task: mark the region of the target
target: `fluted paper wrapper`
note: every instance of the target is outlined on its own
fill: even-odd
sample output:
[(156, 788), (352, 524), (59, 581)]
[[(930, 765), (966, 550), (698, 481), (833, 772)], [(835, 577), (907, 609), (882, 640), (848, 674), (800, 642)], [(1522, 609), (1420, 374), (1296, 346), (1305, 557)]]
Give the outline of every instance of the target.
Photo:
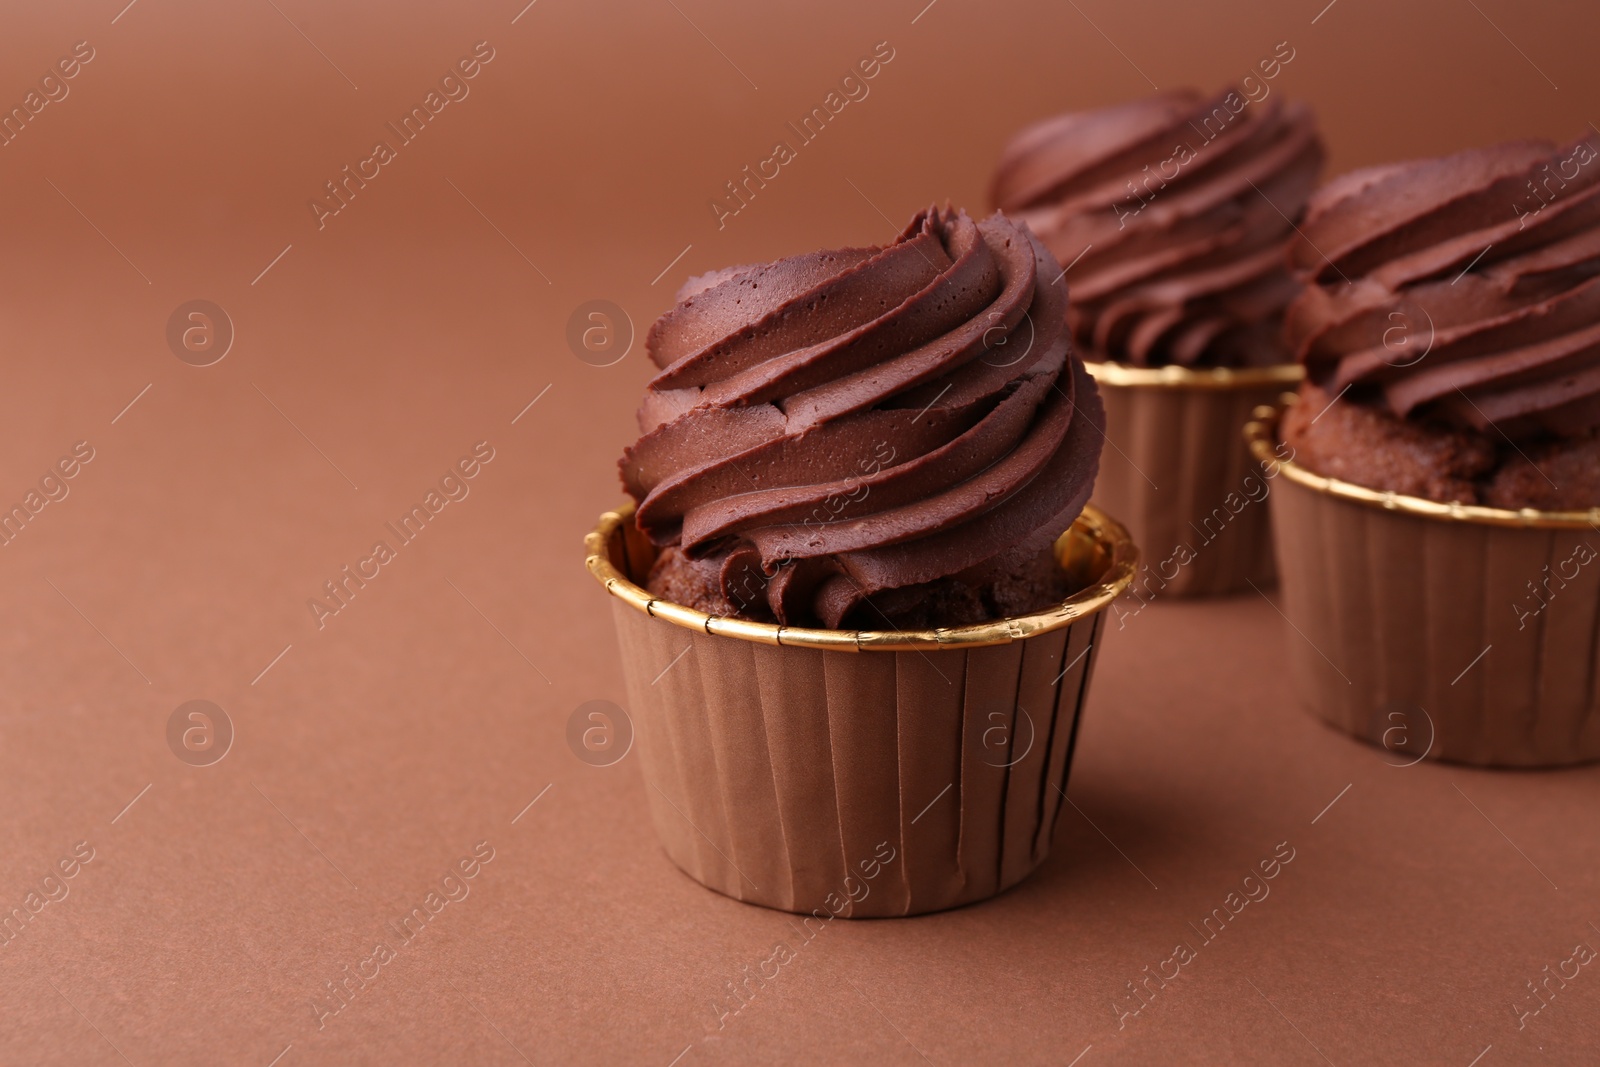
[(1451, 507), (1371, 492), (1377, 502), (1321, 486), (1288, 464), (1271, 496), (1279, 559), (1282, 608), (1296, 632), (1288, 635), (1292, 673), (1301, 701), (1330, 724), (1391, 750), (1391, 762), (1429, 758), (1486, 766), (1523, 767), (1555, 766), (1600, 759), (1600, 530), (1580, 521), (1551, 522), (1547, 513)]
[(1142, 595), (1181, 597), (1227, 594), (1270, 585), (1276, 578), (1262, 470), (1239, 437), (1254, 408), (1274, 400), (1294, 379), (1299, 368), (1270, 368), (1239, 371), (1129, 368), (1106, 364), (1091, 364), (1106, 411), (1108, 447), (1103, 450), (1093, 497), (1094, 503), (1123, 521), (1140, 547), (1147, 568), (1135, 582)]
[[(1064, 800), (1067, 774), (1094, 662), (1104, 605), (1058, 628), (1026, 633), (1002, 645), (889, 651), (788, 647), (688, 628), (659, 616), (685, 610), (653, 600), (648, 611), (619, 597), (612, 601), (638, 751), (655, 828), (671, 860), (703, 885), (740, 900), (807, 915), (859, 917), (902, 916), (944, 909), (988, 898), (1020, 881), (1045, 859)], [(635, 548), (623, 562), (638, 581), (642, 554)]]

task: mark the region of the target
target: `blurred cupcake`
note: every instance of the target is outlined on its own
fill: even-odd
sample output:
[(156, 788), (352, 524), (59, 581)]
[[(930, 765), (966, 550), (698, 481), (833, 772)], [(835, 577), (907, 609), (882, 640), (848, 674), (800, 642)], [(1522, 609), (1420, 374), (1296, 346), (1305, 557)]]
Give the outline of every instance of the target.
[(1565, 146), (1522, 141), (1348, 174), (1316, 193), (1292, 256), (1295, 268), (1314, 284), (1289, 309), (1286, 332), (1309, 377), (1282, 415), (1266, 409), (1248, 432), (1259, 456), (1280, 459), (1286, 483), (1272, 496), (1286, 613), (1300, 634), (1290, 641), (1300, 695), (1322, 717), (1352, 733), (1415, 755), (1487, 765), (1538, 766), (1600, 759), (1600, 695), (1596, 675), (1600, 622), (1600, 233), (1600, 137)]
[(1165, 92), (1133, 103), (1052, 118), (1019, 132), (1004, 151), (993, 182), (992, 199), (999, 209), (1025, 222), (1065, 267), (1071, 298), (1066, 323), (1098, 382), (1107, 408), (1109, 442), (1095, 490), (1095, 501), (1127, 522), (1148, 560), (1133, 586), (1136, 597), (1225, 593), (1273, 581), (1266, 497), (1269, 487), (1237, 436), (1252, 409), (1299, 380), (1300, 370), (1280, 340), (1282, 313), (1300, 288), (1284, 267), (1285, 250), (1320, 170), (1324, 153), (1308, 106), (1230, 89), (1209, 100), (1192, 91)]
[(889, 246), (820, 252), (693, 278), (648, 335), (647, 350), (659, 370), (640, 410), (641, 439), (625, 452), (620, 471), (634, 507), (606, 515), (588, 539), (589, 568), (612, 595), (637, 740), (657, 831), (673, 861), (702, 883), (733, 897), (818, 917), (905, 915), (984, 899), (1022, 879), (1048, 852), (1104, 608), (1129, 582), (1136, 555), (1123, 529), (1086, 505), (1104, 436), (1096, 386), (1070, 350), (1058, 264), (1020, 226), (999, 216), (977, 223), (959, 211), (925, 211)]

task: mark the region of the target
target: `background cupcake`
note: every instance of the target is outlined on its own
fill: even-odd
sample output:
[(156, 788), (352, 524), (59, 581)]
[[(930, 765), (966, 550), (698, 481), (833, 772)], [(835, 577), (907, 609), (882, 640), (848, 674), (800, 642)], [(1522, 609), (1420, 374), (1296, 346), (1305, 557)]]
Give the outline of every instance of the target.
[[(1302, 697), (1326, 719), (1382, 743), (1390, 714), (1412, 717), (1413, 748), (1443, 759), (1530, 766), (1600, 757), (1600, 702), (1594, 677), (1600, 621), (1600, 423), (1600, 166), (1595, 137), (1560, 148), (1545, 142), (1513, 142), (1445, 157), (1358, 171), (1329, 184), (1315, 196), (1292, 260), (1314, 287), (1298, 298), (1287, 315), (1288, 335), (1309, 377), (1279, 430), (1291, 484), (1274, 497), (1287, 614), (1307, 639), (1293, 646)], [(1256, 427), (1258, 448), (1270, 443), (1265, 425)]]
[(1175, 91), (1101, 110), (1054, 117), (1021, 131), (1002, 153), (991, 195), (998, 208), (1026, 222), (1063, 264), (1072, 296), (1066, 319), (1074, 339), (1103, 388), (1110, 441), (1095, 499), (1128, 521), (1149, 560), (1134, 588), (1141, 595), (1227, 592), (1272, 580), (1263, 480), (1236, 435), (1252, 408), (1272, 397), (1300, 374), (1280, 339), (1282, 313), (1299, 289), (1284, 266), (1284, 253), (1323, 162), (1322, 148), (1309, 107), (1231, 88), (1210, 99), (1192, 91)]
[[(650, 332), (647, 351), (660, 369), (639, 412), (641, 436), (620, 465), (635, 511), (606, 517), (589, 542), (591, 569), (613, 595), (638, 743), (658, 831), (672, 859), (701, 882), (738, 898), (805, 913), (884, 915), (933, 910), (986, 897), (1023, 878), (1048, 852), (1103, 608), (1129, 581), (1135, 556), (1123, 530), (1093, 510), (1084, 514), (1104, 434), (1096, 386), (1070, 350), (1058, 264), (1022, 227), (1000, 216), (976, 223), (962, 212), (928, 210), (889, 246), (814, 253), (693, 279)], [(869, 867), (883, 875), (870, 899), (853, 891)]]

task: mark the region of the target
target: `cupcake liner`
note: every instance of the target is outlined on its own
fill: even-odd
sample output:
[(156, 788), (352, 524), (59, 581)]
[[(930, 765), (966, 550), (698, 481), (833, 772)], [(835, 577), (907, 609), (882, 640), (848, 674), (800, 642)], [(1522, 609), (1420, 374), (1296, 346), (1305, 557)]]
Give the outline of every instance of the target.
[(884, 632), (811, 630), (716, 618), (653, 598), (634, 582), (647, 573), (653, 552), (629, 521), (631, 510), (606, 514), (588, 539), (590, 571), (611, 591), (634, 732), (654, 825), (669, 857), (695, 880), (732, 898), (819, 918), (901, 916), (940, 910), (990, 897), (1020, 881), (1046, 858), (1065, 793), (1067, 774), (1106, 606), (1127, 586), (1137, 554), (1122, 527), (1091, 506), (1056, 544), (1057, 557), (1082, 591), (1047, 612), (956, 629)]
[(1089, 363), (1106, 409), (1108, 445), (1102, 454), (1093, 500), (1101, 508), (1122, 518), (1145, 555), (1146, 567), (1134, 584), (1141, 598), (1225, 594), (1270, 585), (1275, 579), (1265, 482), (1259, 466), (1238, 436), (1255, 407), (1270, 402), (1302, 376), (1299, 365), (1239, 369), (1137, 368), (1111, 363)]
[[(1556, 766), (1600, 759), (1600, 511), (1568, 513), (1445, 505), (1399, 494), (1383, 493), (1314, 474), (1291, 461), (1279, 463), (1272, 499), (1284, 613), (1296, 632), (1289, 637), (1291, 670), (1301, 701), (1326, 722), (1402, 755), (1404, 762), (1428, 758), (1485, 766), (1525, 767)], [(1281, 408), (1262, 407), (1246, 430), (1251, 447), (1264, 463), (1273, 459)]]

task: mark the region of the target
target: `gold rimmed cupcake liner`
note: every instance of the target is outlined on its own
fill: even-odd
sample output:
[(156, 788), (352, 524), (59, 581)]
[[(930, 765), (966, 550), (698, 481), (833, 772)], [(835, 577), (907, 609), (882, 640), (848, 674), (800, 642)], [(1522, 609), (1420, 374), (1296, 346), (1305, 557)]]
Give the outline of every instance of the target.
[(1192, 368), (1173, 365), (1154, 367), (1138, 367), (1103, 361), (1086, 363), (1087, 368), (1099, 384), (1129, 387), (1230, 390), (1243, 388), (1272, 387), (1277, 390), (1298, 384), (1304, 377), (1303, 367), (1297, 363), (1258, 367), (1229, 368), (1225, 367)]
[(1275, 579), (1266, 484), (1259, 465), (1238, 439), (1239, 430), (1254, 409), (1300, 381), (1304, 372), (1298, 364), (1253, 368), (1132, 367), (1107, 361), (1086, 364), (1099, 385), (1106, 412), (1108, 446), (1103, 450), (1093, 498), (1096, 504), (1121, 517), (1147, 555), (1148, 569), (1134, 584), (1138, 599), (1225, 594), (1270, 585)]
[(1292, 395), (1258, 409), (1244, 433), (1252, 452), (1280, 481), (1271, 496), (1284, 612), (1294, 629), (1289, 646), (1294, 681), (1302, 703), (1340, 729), (1402, 754), (1486, 766), (1556, 766), (1600, 759), (1600, 557), (1600, 509), (1583, 512), (1511, 510), (1439, 502), (1368, 488), (1317, 474), (1280, 454), (1279, 424)]
[(611, 595), (635, 737), (654, 824), (668, 856), (692, 878), (725, 895), (812, 918), (900, 916), (940, 910), (990, 897), (1024, 878), (1048, 855), (1106, 609), (1132, 577), (1138, 554), (1121, 525), (1090, 507), (1056, 543), (1057, 559), (1081, 591), (1049, 611), (975, 626), (899, 632), (810, 630), (718, 618), (652, 597), (636, 583), (647, 573), (655, 551), (635, 528), (628, 508), (606, 513), (586, 540), (589, 570)]

